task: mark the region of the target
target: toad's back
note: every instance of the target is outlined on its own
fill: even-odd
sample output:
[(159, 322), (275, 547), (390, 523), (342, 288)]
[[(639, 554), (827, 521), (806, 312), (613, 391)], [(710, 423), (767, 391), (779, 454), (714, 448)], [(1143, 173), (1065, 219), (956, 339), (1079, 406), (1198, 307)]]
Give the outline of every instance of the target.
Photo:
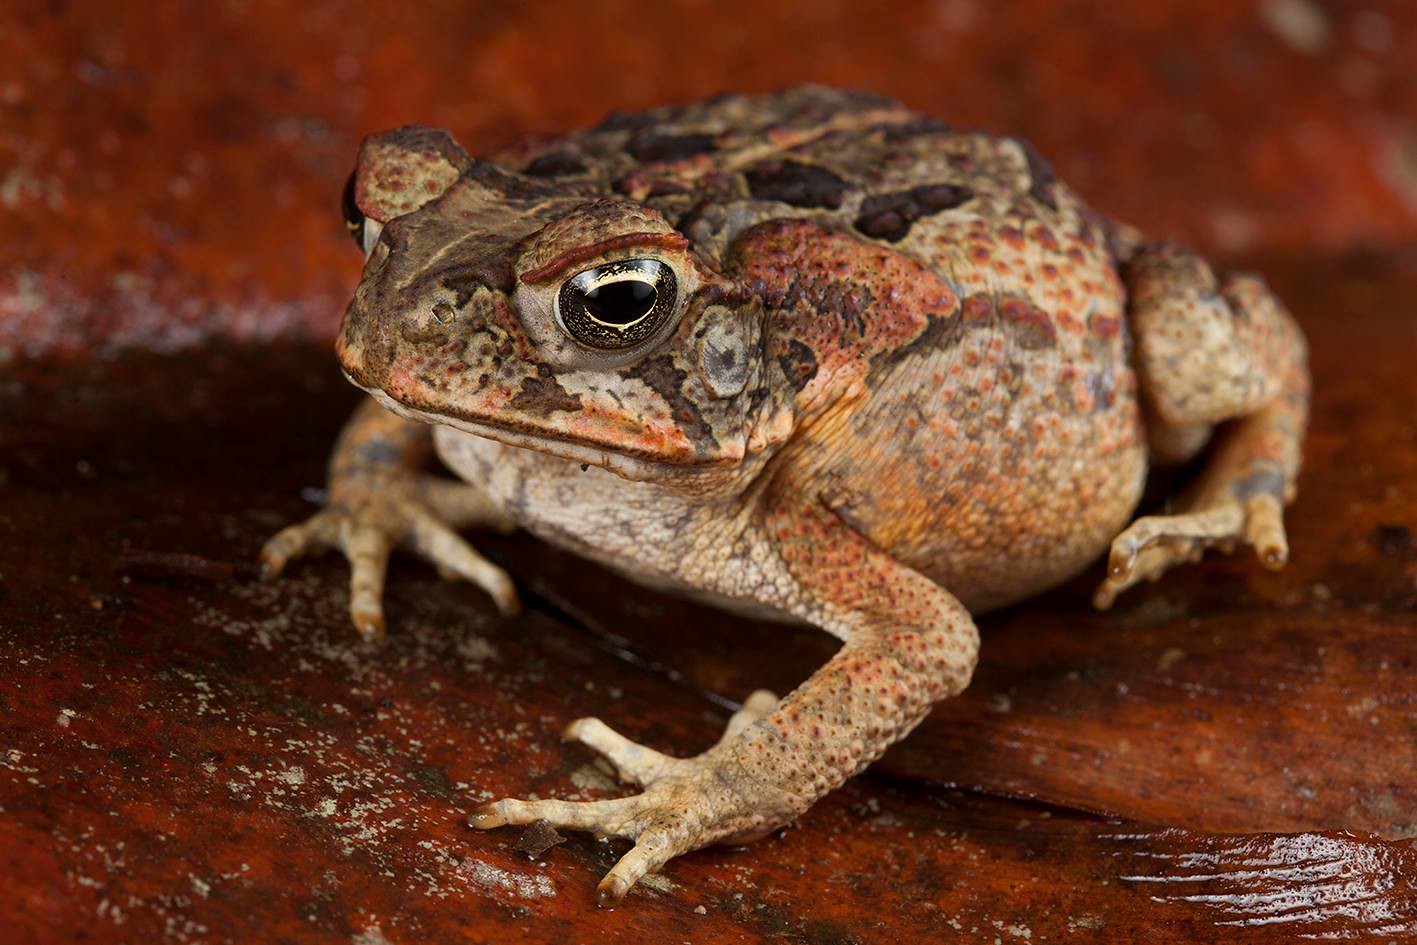
[[(808, 413), (864, 358), (871, 363), (847, 409), (831, 410), (831, 422), (799, 431), (796, 454), (809, 484), (858, 532), (951, 589), (972, 609), (986, 608), (1029, 596), (1078, 572), (1122, 528), (1140, 495), (1146, 464), (1122, 289), (1114, 264), (1116, 232), (1052, 175), (1046, 163), (1020, 140), (957, 131), (882, 99), (806, 86), (773, 96), (728, 96), (702, 104), (613, 117), (590, 131), (519, 147), (495, 160), (568, 187), (627, 196), (656, 208), (690, 239), (697, 253), (758, 295), (769, 314), (783, 321), (776, 349), (801, 362), (783, 365)], [(865, 347), (850, 340), (877, 329), (882, 337)], [(890, 331), (891, 321), (924, 326), (904, 333)]]

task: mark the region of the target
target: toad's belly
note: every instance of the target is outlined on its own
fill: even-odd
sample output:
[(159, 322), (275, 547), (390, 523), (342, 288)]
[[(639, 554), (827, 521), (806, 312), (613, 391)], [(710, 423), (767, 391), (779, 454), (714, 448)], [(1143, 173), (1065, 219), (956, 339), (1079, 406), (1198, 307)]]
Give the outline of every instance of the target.
[(914, 461), (904, 460), (874, 477), (858, 480), (843, 479), (828, 502), (845, 522), (896, 559), (925, 574), (960, 599), (971, 612), (984, 612), (1036, 595), (1075, 577), (1102, 554), (1129, 522), (1143, 490), (1146, 470), (1144, 449), (1133, 449), (1092, 466), (1049, 466), (1046, 475), (1013, 476), (1016, 458), (990, 459), (994, 451), (985, 444), (979, 464), (952, 470), (953, 475), (907, 475)]
[(1138, 451), (1125, 462), (1092, 468), (1071, 476), (1055, 476), (1039, 482), (984, 475), (972, 482), (953, 484), (941, 490), (938, 511), (920, 528), (901, 527), (899, 518), (882, 527), (862, 526), (863, 533), (950, 591), (973, 612), (982, 612), (1031, 597), (1075, 577), (1102, 554), (1130, 520), (1143, 489), (1146, 466), (1143, 451)]

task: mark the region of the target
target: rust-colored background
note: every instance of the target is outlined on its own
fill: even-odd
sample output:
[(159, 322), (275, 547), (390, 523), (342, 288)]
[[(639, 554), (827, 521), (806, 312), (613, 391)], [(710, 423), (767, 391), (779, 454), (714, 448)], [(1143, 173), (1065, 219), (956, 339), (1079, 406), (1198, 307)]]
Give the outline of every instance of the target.
[[(636, 3), (21, 3), (0, 15), (0, 942), (808, 942), (1273, 942), (1305, 936), (1417, 942), (1417, 616), (1417, 8), (1407, 3), (1234, 2)], [(689, 753), (714, 739), (729, 703), (761, 685), (788, 690), (831, 652), (823, 635), (739, 621), (634, 589), (524, 539), (477, 539), (519, 577), (529, 614), (501, 621), (478, 593), (401, 561), (390, 579), (391, 640), (380, 649), (356, 643), (346, 623), (341, 561), (305, 562), (277, 585), (257, 585), (247, 564), (270, 531), (307, 513), (329, 443), (357, 394), (340, 380), (327, 345), (359, 266), (338, 214), (338, 195), (361, 134), (410, 121), (447, 126), (474, 152), (591, 122), (608, 111), (810, 80), (866, 87), (951, 121), (1029, 137), (1099, 209), (1267, 274), (1312, 339), (1316, 410), (1298, 502), (1289, 513), (1294, 563), (1273, 576), (1242, 555), (1182, 571), (1098, 616), (1086, 606), (1093, 575), (1041, 600), (986, 618), (984, 658), (972, 690), (783, 835), (744, 849), (686, 856), (612, 912), (594, 910), (590, 890), (617, 851), (580, 836), (531, 863), (512, 850), (516, 832), (471, 833), (464, 813), (491, 795), (595, 796), (614, 789), (586, 752), (555, 739), (568, 719), (595, 713), (647, 743)]]

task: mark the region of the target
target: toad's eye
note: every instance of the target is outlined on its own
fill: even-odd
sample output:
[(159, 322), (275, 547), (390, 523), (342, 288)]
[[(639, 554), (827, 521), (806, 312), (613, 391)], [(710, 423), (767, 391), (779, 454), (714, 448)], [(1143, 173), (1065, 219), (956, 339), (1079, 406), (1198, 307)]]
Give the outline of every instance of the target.
[(675, 309), (677, 288), (674, 273), (670, 267), (654, 259), (629, 259), (606, 264), (582, 271), (562, 284), (557, 297), (557, 314), (566, 331), (581, 344), (598, 349), (620, 349), (630, 347), (650, 337), (670, 316)]

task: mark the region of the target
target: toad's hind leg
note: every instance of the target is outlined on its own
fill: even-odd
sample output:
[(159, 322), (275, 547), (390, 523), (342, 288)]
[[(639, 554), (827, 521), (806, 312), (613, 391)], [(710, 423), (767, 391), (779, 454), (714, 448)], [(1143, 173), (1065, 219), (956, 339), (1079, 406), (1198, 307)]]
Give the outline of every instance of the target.
[(1144, 247), (1123, 268), (1130, 295), (1130, 317), (1138, 348), (1137, 367), (1147, 413), (1154, 462), (1185, 460), (1204, 444), (1207, 430), (1222, 422), (1203, 472), (1180, 500), (1177, 514), (1140, 518), (1113, 541), (1107, 576), (1095, 595), (1096, 606), (1107, 608), (1121, 591), (1144, 579), (1155, 579), (1175, 564), (1197, 560), (1208, 547), (1230, 550), (1239, 542), (1252, 546), (1268, 568), (1282, 568), (1289, 554), (1282, 516), (1283, 506), (1294, 498), (1310, 388), (1303, 333), (1269, 290), (1257, 277), (1238, 275), (1219, 281), (1205, 261), (1171, 244)]

